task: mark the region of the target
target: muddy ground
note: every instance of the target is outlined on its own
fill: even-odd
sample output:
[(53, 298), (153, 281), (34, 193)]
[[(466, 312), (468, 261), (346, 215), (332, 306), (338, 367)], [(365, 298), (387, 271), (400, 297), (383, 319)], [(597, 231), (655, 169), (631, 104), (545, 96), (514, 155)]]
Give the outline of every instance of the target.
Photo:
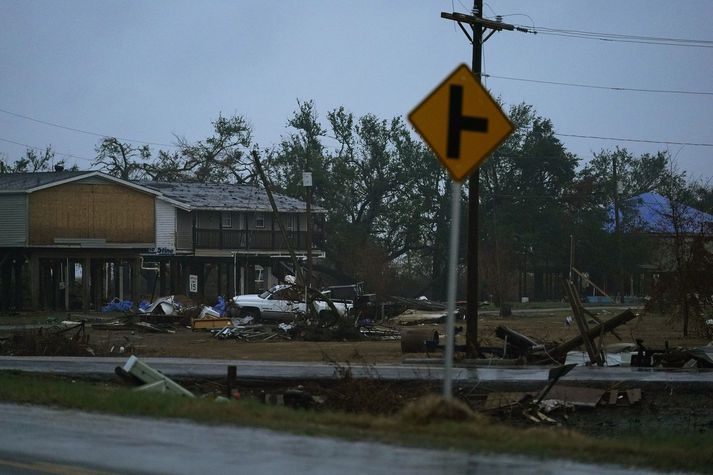
[[(121, 332), (96, 330), (92, 331), (92, 341), (96, 344), (102, 342), (115, 346), (128, 339), (135, 346), (135, 350), (139, 355), (152, 356), (245, 359), (283, 361), (363, 361), (373, 363), (396, 363), (402, 360), (400, 341), (287, 341), (276, 339), (264, 341), (217, 340), (210, 332), (202, 331), (195, 332), (183, 327), (178, 327), (175, 334), (159, 334), (136, 332)], [(493, 316), (480, 318), (478, 324), (479, 341), (482, 346), (502, 346), (503, 341), (495, 337), (495, 328), (499, 325), (505, 325), (541, 342), (564, 341), (579, 335), (576, 325), (566, 325), (564, 319), (570, 312), (555, 312), (525, 316), (514, 316), (505, 318)], [(638, 338), (643, 339), (645, 345), (655, 348), (663, 348), (667, 341), (671, 348), (679, 346), (687, 347), (707, 344), (710, 340), (695, 334), (683, 339), (680, 324), (663, 315), (642, 315), (616, 330), (623, 341), (633, 342)], [(394, 328), (431, 328), (445, 334), (444, 325), (426, 324), (422, 325)], [(603, 311), (598, 314), (602, 320), (615, 316), (615, 311)], [(615, 343), (619, 341), (612, 335), (606, 335), (604, 343)], [(456, 324), (464, 327), (466, 323), (461, 321)]]
[[(140, 356), (152, 356), (287, 361), (326, 361), (343, 370), (343, 379), (332, 383), (303, 382), (298, 392), (316, 396), (320, 404), (305, 403), (314, 410), (328, 409), (389, 415), (399, 410), (405, 403), (429, 392), (440, 392), (439, 386), (426, 383), (391, 383), (378, 380), (378, 374), (373, 381), (356, 381), (349, 378), (346, 371), (349, 366), (401, 362), (404, 356), (427, 356), (416, 354), (402, 355), (400, 341), (287, 341), (274, 338), (268, 341), (218, 340), (208, 331), (194, 331), (178, 325), (173, 333), (151, 333), (134, 330), (109, 331), (88, 328), (89, 342), (101, 354), (118, 356), (121, 347)], [(605, 389), (634, 387), (642, 390), (642, 400), (631, 406), (560, 410), (550, 415), (557, 423), (595, 436), (632, 435), (661, 431), (691, 435), (713, 432), (713, 393), (709, 385), (650, 383), (636, 385), (597, 383), (586, 386)], [(482, 346), (503, 345), (494, 335), (495, 326), (505, 325), (540, 341), (562, 341), (577, 335), (576, 326), (566, 325), (564, 319), (570, 312), (554, 310), (543, 313), (510, 317), (486, 316), (479, 319), (479, 339)], [(683, 339), (680, 324), (663, 315), (643, 314), (617, 330), (624, 341), (634, 341), (640, 337), (648, 347), (663, 348), (667, 341), (670, 347), (704, 345), (710, 341), (698, 333)], [(515, 391), (538, 391), (541, 385), (495, 384), (456, 387), (454, 392), (476, 410), (481, 410), (489, 393)], [(22, 323), (27, 324), (83, 318), (89, 321), (107, 316), (91, 315), (32, 314), (24, 315), (0, 316), (0, 326)], [(265, 394), (281, 394), (298, 388), (294, 385), (243, 382), (237, 384), (242, 398), (263, 399)], [(226, 392), (225, 381), (183, 381), (187, 386), (199, 393), (222, 394)], [(492, 412), (491, 417), (514, 425), (532, 426), (515, 411)], [(607, 319), (620, 311), (611, 310), (599, 312), (600, 319)], [(443, 331), (443, 325), (422, 325), (421, 328)], [(604, 343), (614, 343), (619, 340), (609, 334)]]
[[(183, 326), (175, 325), (175, 333), (152, 333), (139, 330), (101, 330), (88, 327), (89, 341), (99, 355), (118, 355), (122, 346), (140, 356), (188, 357), (201, 358), (265, 360), (274, 361), (329, 361), (379, 363), (398, 363), (403, 359), (400, 341), (314, 341), (271, 339), (267, 341), (218, 340), (208, 331), (193, 331)], [(566, 325), (565, 317), (571, 313), (564, 309), (508, 317), (486, 316), (478, 319), (478, 335), (481, 346), (503, 346), (503, 341), (495, 337), (494, 330), (499, 325), (505, 325), (541, 342), (563, 341), (578, 335), (577, 325)], [(633, 342), (637, 339), (642, 339), (645, 345), (652, 348), (663, 348), (667, 341), (671, 348), (705, 345), (710, 341), (702, 334), (694, 332), (687, 338), (682, 337), (681, 324), (664, 315), (642, 313), (639, 317), (620, 327), (616, 331), (623, 341)], [(45, 324), (69, 319), (73, 320), (86, 319), (89, 323), (98, 319), (105, 321), (121, 315), (35, 313), (22, 315), (0, 315), (0, 326), (19, 324)], [(443, 334), (445, 330), (443, 324), (427, 324), (407, 327), (392, 326), (398, 330), (405, 328), (419, 328), (436, 330)], [(598, 310), (599, 319), (606, 320), (621, 310)], [(604, 344), (620, 341), (612, 335), (605, 335)], [(459, 321), (456, 326), (465, 327), (465, 322)], [(418, 357), (427, 355), (409, 354)]]

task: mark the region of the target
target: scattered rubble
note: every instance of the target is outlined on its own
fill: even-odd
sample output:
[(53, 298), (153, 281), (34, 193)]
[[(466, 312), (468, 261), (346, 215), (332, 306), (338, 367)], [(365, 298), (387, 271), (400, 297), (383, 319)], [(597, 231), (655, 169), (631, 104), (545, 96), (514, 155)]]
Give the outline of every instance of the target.
[(0, 341), (0, 354), (15, 356), (93, 356), (97, 353), (94, 348), (89, 342), (90, 338), (86, 331), (85, 322), (63, 321), (58, 325), (18, 331)]
[(115, 372), (121, 379), (136, 386), (135, 391), (147, 391), (173, 394), (187, 397), (194, 398), (194, 394), (169, 378), (132, 355), (122, 367), (116, 367)]

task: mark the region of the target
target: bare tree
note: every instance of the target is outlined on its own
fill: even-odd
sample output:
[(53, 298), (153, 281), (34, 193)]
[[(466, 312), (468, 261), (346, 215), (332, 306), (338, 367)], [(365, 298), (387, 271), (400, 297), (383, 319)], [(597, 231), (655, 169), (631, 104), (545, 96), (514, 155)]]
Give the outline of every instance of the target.
[(95, 159), (92, 163), (92, 166), (97, 166), (111, 175), (127, 180), (134, 180), (143, 178), (145, 176), (144, 169), (145, 163), (151, 158), (151, 153), (148, 145), (137, 147), (129, 143), (121, 142), (117, 139), (113, 137), (107, 137), (100, 142), (96, 149), (97, 155)]

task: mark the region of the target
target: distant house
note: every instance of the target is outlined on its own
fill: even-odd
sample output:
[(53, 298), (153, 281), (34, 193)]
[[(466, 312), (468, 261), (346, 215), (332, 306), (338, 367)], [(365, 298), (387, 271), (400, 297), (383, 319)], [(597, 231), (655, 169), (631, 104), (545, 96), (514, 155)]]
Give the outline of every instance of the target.
[[(657, 234), (673, 234), (677, 231), (684, 234), (697, 234), (703, 232), (710, 232), (713, 225), (713, 215), (696, 209), (681, 203), (676, 203), (657, 193), (648, 192), (630, 198), (625, 201), (625, 206), (632, 215), (629, 220), (628, 230)], [(614, 230), (613, 222), (614, 218), (613, 207), (609, 212), (611, 222), (609, 229)]]
[[(288, 242), (301, 257), (307, 252), (305, 202), (275, 193), (279, 215), (286, 228), (286, 238), (280, 233), (264, 190), (245, 185), (145, 182), (130, 182), (96, 171), (59, 171), (0, 175), (0, 308), (90, 309), (97, 308), (113, 298), (138, 300), (166, 294), (186, 294), (198, 300), (213, 301), (218, 296), (249, 292), (272, 285), (286, 270)], [(322, 256), (324, 209), (313, 206), (312, 256)]]
[[(649, 258), (638, 265), (638, 272), (628, 278), (630, 284), (627, 293), (649, 294), (653, 284), (659, 277), (659, 275), (673, 271), (676, 267), (675, 246), (680, 246), (678, 251), (687, 255), (694, 240), (700, 238), (707, 240), (710, 248), (710, 239), (713, 235), (713, 215), (704, 212), (681, 203), (674, 202), (657, 193), (647, 192), (630, 198), (623, 203), (622, 219), (626, 213), (626, 222), (622, 224), (622, 232), (640, 235), (649, 250)], [(614, 211), (610, 208), (609, 213), (610, 218), (609, 231), (614, 232)]]

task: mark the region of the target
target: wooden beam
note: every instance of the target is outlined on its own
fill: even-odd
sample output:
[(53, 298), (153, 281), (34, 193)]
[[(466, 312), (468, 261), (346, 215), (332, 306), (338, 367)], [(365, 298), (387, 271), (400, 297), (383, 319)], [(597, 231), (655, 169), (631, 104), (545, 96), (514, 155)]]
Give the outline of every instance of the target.
[(563, 283), (566, 293), (570, 301), (571, 308), (586, 350), (592, 363), (596, 363), (598, 366), (602, 366), (603, 362), (599, 350), (595, 346), (592, 339), (589, 335), (589, 328), (579, 299), (579, 295), (573, 285), (572, 282), (567, 279), (563, 281)]

